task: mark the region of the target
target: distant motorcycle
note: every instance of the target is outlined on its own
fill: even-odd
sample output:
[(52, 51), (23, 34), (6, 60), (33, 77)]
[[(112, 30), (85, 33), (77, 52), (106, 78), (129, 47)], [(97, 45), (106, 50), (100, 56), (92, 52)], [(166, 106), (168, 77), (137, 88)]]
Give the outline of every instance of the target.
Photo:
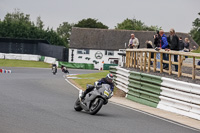
[(78, 111), (84, 110), (88, 112), (90, 113), (88, 114), (94, 115), (101, 109), (102, 105), (104, 105), (108, 103), (108, 99), (110, 99), (113, 95), (113, 93), (110, 88), (110, 85), (106, 84), (101, 84), (103, 85), (97, 86), (93, 89), (94, 90), (90, 92), (84, 97), (86, 98), (82, 99), (80, 98), (83, 93), (83, 92), (81, 89), (79, 92), (79, 97), (76, 101), (74, 107), (75, 110)]
[(62, 64), (61, 68), (62, 72), (66, 73), (70, 74), (69, 73), (68, 69), (64, 66)]
[(52, 64), (52, 73), (55, 75), (57, 72), (57, 68), (56, 64)]

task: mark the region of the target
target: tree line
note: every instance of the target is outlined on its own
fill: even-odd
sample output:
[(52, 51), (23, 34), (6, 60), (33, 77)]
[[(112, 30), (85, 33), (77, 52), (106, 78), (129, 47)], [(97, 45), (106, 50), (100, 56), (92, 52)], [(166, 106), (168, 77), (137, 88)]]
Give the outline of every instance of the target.
[[(104, 24), (96, 19), (89, 18), (80, 20), (79, 22), (75, 24), (73, 23), (71, 24), (67, 22), (63, 22), (55, 31), (51, 28), (44, 29), (44, 24), (40, 17), (37, 17), (36, 23), (35, 23), (30, 20), (30, 16), (31, 15), (22, 13), (19, 9), (14, 9), (16, 10), (12, 13), (7, 13), (2, 21), (1, 19), (0, 22), (0, 37), (20, 38), (31, 39), (43, 39), (54, 45), (63, 46), (68, 47), (69, 41), (70, 36), (72, 27), (93, 28), (97, 28), (106, 29), (110, 28)], [(145, 23), (140, 20), (135, 19), (130, 19), (126, 18), (123, 22), (119, 23), (115, 27), (115, 29), (136, 30), (151, 31), (155, 31), (161, 29), (161, 27), (155, 26), (148, 26), (144, 24)], [(193, 23), (193, 28), (190, 32), (191, 35), (195, 41), (199, 44), (200, 44), (200, 18), (197, 18)]]

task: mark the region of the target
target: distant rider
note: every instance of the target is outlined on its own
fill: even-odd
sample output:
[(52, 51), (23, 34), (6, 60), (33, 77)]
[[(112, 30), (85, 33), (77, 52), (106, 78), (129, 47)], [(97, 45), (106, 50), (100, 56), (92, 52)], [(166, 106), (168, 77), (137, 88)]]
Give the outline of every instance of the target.
[[(108, 73), (106, 77), (99, 80), (98, 81), (97, 85), (108, 84), (110, 85), (110, 88), (112, 92), (114, 89), (113, 79), (114, 79), (112, 74), (110, 72), (109, 75)], [(85, 90), (80, 98), (83, 99), (85, 98), (86, 94), (92, 91), (95, 87), (96, 86), (91, 85), (86, 87), (88, 88)]]

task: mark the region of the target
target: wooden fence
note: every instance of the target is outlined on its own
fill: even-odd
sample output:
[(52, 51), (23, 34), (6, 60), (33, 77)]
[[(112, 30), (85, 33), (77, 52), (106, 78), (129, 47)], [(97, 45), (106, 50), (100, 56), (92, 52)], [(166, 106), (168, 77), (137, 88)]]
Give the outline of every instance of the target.
[[(157, 51), (153, 49), (149, 49), (143, 48), (145, 49), (126, 49), (126, 67), (128, 68), (132, 67), (134, 68), (138, 68), (142, 71), (145, 71), (150, 72), (151, 69), (153, 72), (160, 71), (160, 73), (167, 72), (165, 73), (169, 73), (169, 75), (175, 74), (179, 77), (181, 76), (190, 77), (193, 79), (200, 79), (200, 76), (197, 76), (196, 74), (196, 70), (199, 69), (200, 69), (200, 66), (196, 65), (195, 58), (200, 58), (200, 54), (198, 53), (185, 52), (175, 51), (166, 51), (162, 49), (158, 51)], [(192, 60), (192, 64), (184, 63), (184, 60), (186, 56), (192, 57), (193, 61)], [(191, 73), (183, 73), (182, 71), (182, 67), (187, 67), (192, 68)], [(163, 69), (163, 63), (169, 64), (169, 70), (167, 70)], [(173, 62), (175, 61), (171, 59), (174, 55), (178, 55), (178, 62)], [(178, 65), (178, 72), (172, 70), (172, 65)], [(168, 54), (169, 60), (163, 60), (163, 53)], [(156, 54), (159, 53), (160, 53), (160, 59), (156, 59)], [(157, 63), (160, 62), (160, 68), (157, 68)], [(155, 55), (153, 56), (155, 57), (151, 58), (151, 54)], [(151, 62), (153, 62), (152, 66), (151, 63)]]

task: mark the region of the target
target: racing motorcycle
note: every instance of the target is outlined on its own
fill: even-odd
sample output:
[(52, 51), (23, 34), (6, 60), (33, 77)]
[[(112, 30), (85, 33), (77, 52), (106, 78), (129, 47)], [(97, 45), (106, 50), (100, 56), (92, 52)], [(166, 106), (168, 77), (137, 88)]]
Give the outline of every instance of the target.
[(57, 68), (56, 64), (52, 64), (52, 73), (55, 75), (57, 72)]
[[(79, 97), (76, 101), (74, 107), (75, 110), (78, 111), (84, 110), (89, 113), (89, 114), (94, 115), (101, 109), (102, 105), (106, 105), (108, 103), (108, 99), (110, 99), (113, 95), (113, 93), (110, 88), (110, 85), (106, 84), (101, 84), (103, 85), (95, 85), (95, 87), (92, 92), (87, 93), (84, 99), (79, 98), (82, 96), (83, 92), (81, 89), (79, 92)], [(88, 85), (87, 86), (88, 88)]]
[(69, 74), (69, 73), (68, 69), (64, 66), (62, 64), (61, 68), (62, 72)]

